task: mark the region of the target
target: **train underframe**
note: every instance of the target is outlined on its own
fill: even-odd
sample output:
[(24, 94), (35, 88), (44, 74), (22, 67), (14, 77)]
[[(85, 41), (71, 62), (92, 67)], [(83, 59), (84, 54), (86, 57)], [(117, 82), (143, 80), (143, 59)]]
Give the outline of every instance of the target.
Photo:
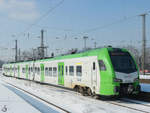
[(138, 94), (140, 91), (140, 85), (134, 86), (134, 84), (132, 83), (121, 83), (120, 86), (116, 86), (115, 88), (115, 92), (119, 92), (119, 95), (129, 95)]

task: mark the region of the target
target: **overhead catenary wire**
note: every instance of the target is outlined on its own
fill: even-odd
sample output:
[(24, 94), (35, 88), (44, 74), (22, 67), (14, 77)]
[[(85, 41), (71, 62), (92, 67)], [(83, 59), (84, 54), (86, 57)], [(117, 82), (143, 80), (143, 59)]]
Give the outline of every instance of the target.
[[(76, 36), (83, 35), (86, 33), (88, 33), (92, 32), (106, 28), (114, 25), (119, 24), (134, 18), (139, 17), (139, 14), (135, 14), (137, 15), (130, 16), (122, 19), (120, 19), (111, 23), (106, 24), (102, 26), (97, 26), (99, 27), (92, 28), (85, 30), (82, 32), (80, 32), (72, 36), (72, 37)], [(146, 11), (145, 14), (149, 14), (150, 12), (150, 11)]]
[(64, 4), (62, 3), (66, 0), (61, 0), (60, 2), (55, 5), (55, 6), (51, 8), (45, 13), (36, 21), (30, 25), (22, 32), (17, 35), (19, 35), (23, 34), (28, 31), (34, 26), (36, 25), (45, 17), (50, 13), (53, 11), (62, 4)]

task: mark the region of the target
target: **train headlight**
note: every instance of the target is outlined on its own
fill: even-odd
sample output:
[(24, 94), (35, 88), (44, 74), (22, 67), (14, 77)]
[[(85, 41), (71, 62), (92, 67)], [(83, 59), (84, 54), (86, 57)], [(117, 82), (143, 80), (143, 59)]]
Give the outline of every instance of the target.
[(134, 81), (135, 82), (139, 81), (139, 78), (135, 78)]
[(114, 78), (114, 82), (122, 82), (122, 79)]

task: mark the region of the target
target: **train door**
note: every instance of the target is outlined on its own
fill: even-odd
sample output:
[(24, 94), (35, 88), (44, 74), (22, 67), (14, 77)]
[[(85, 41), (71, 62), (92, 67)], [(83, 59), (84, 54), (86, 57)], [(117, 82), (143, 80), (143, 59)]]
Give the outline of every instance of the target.
[(14, 78), (16, 73), (15, 66), (15, 64), (13, 67), (14, 71), (13, 69), (14, 73), (13, 71), (14, 76), (13, 74)]
[(27, 64), (25, 70), (26, 68), (26, 79), (28, 79), (28, 66)]
[(32, 63), (30, 63), (29, 66), (29, 80), (32, 80), (32, 72), (31, 71)]
[(32, 79), (34, 82), (35, 76), (35, 62), (33, 62), (32, 73), (32, 77), (33, 75)]
[(44, 82), (44, 64), (40, 64), (40, 71), (41, 69), (40, 78), (41, 82)]
[(29, 63), (28, 72), (28, 79), (31, 80), (32, 80), (32, 72), (31, 67), (32, 69), (32, 63)]
[(12, 76), (12, 71), (13, 73), (12, 68), (12, 64), (10, 67), (10, 76)]
[(92, 67), (92, 88), (95, 90), (97, 86), (97, 71), (96, 64), (97, 63), (93, 62)]
[(18, 77), (20, 77), (20, 66), (18, 64)]
[(59, 62), (58, 65), (58, 84), (60, 85), (64, 85), (64, 62)]

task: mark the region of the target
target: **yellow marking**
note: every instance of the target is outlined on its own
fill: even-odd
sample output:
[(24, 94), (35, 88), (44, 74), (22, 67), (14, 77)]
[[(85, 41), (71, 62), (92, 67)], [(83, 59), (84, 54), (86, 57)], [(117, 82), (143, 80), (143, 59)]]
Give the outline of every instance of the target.
[(76, 63), (76, 65), (81, 65), (83, 63)]

